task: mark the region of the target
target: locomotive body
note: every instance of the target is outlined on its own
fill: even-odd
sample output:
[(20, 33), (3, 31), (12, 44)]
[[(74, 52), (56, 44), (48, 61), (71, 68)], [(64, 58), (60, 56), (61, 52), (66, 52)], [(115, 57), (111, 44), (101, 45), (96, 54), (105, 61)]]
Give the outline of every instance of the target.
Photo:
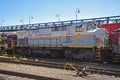
[(18, 43), (18, 45), (37, 46), (46, 47), (57, 46), (55, 47), (64, 46), (62, 47), (75, 46), (73, 47), (77, 46), (79, 47), (80, 46), (102, 46), (100, 47), (106, 46), (106, 42), (109, 36), (108, 37), (108, 33), (107, 30), (100, 28), (98, 28), (98, 26), (89, 25), (89, 29), (87, 23), (83, 23), (78, 26), (66, 26), (60, 27), (44, 28), (36, 30), (31, 30), (21, 31), (17, 31)]

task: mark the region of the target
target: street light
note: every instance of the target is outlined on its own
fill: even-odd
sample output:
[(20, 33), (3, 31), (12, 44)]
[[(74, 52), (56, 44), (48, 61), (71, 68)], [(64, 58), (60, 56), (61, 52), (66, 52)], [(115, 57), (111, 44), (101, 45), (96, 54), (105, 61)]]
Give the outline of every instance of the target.
[(76, 8), (76, 22), (77, 20), (78, 13), (80, 13), (80, 12), (79, 8)]
[(24, 20), (22, 19), (19, 21), (22, 23), (20, 29), (23, 29), (24, 27)]
[(33, 20), (33, 16), (29, 16), (29, 26), (31, 30), (30, 23), (31, 25), (31, 20)]
[(31, 24), (31, 20), (33, 19), (33, 16), (29, 16), (29, 24)]
[(59, 22), (60, 22), (60, 14), (57, 14), (56, 17), (57, 17)]
[(60, 22), (60, 14), (57, 14), (56, 16), (58, 19), (59, 25), (59, 27), (61, 23)]
[(20, 21), (22, 24), (23, 26), (24, 24), (24, 20), (22, 18)]
[(4, 22), (6, 21), (2, 20), (1, 21), (1, 27), (2, 27)]

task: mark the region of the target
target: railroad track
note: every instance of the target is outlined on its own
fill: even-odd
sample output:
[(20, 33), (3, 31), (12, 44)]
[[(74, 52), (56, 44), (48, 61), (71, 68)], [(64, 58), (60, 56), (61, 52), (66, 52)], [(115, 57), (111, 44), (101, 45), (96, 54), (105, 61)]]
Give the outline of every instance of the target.
[[(28, 78), (32, 79), (41, 80), (59, 80), (61, 79), (52, 78), (40, 76), (29, 74), (17, 72), (9, 71), (4, 70), (0, 70), (1, 75), (2, 74), (15, 76)], [(10, 79), (5, 76), (6, 77), (4, 77), (0, 76), (0, 80), (8, 80)]]
[[(28, 65), (41, 66), (53, 68), (57, 68), (64, 69), (65, 63), (51, 62), (42, 61), (34, 60), (28, 60), (18, 59), (8, 58), (0, 57), (0, 61), (3, 62), (11, 63), (22, 64)], [(117, 67), (115, 66), (111, 67), (102, 65), (100, 67), (100, 63), (98, 66), (90, 67), (92, 66), (89, 67), (90, 64), (91, 65), (90, 63), (89, 65), (87, 65), (89, 68), (90, 73), (91, 72), (96, 73), (106, 74), (109, 75), (120, 76), (120, 67), (115, 68)], [(81, 65), (73, 65), (74, 67), (80, 71), (81, 71), (84, 66), (83, 64)], [(93, 65), (97, 65), (97, 63), (92, 63), (92, 64)]]

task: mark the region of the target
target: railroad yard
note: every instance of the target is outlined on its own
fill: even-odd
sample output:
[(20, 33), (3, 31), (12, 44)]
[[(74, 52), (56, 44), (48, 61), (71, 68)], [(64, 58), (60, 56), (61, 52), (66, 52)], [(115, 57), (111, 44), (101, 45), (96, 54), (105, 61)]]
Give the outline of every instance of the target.
[[(73, 23), (77, 20), (68, 21), (64, 21), (60, 23), (56, 22), (42, 24), (42, 23), (37, 24), (39, 28), (35, 30), (31, 28), (22, 30), (18, 28), (20, 26), (18, 25), (16, 26), (16, 30), (12, 31), (12, 32), (8, 30), (2, 32), (1, 30), (0, 35), (0, 80), (120, 80), (120, 39), (119, 41), (120, 35), (120, 31), (118, 26), (120, 26), (119, 20), (120, 22), (120, 16), (112, 16), (110, 17), (105, 17), (89, 19), (78, 20), (78, 23)], [(37, 26), (33, 23), (32, 27), (33, 27)], [(78, 26), (74, 25), (76, 24), (80, 24)], [(24, 27), (27, 25), (20, 25)], [(111, 24), (111, 20), (113, 21)], [(43, 29), (43, 25), (45, 26)], [(6, 27), (10, 27), (12, 26), (8, 26)], [(116, 21), (116, 23), (113, 22)], [(28, 23), (27, 26), (29, 26)], [(53, 27), (50, 26), (52, 25)]]
[[(119, 65), (104, 64), (98, 63), (77, 61), (70, 61), (63, 59), (64, 60), (52, 59), (47, 59), (43, 58), (39, 59), (33, 59), (25, 60), (19, 59), (7, 58), (1, 57), (0, 60), (0, 76), (2, 80), (120, 80), (120, 69)], [(73, 66), (81, 72), (82, 68), (80, 67), (89, 66), (89, 68), (95, 68), (99, 69), (103, 70), (102, 74), (100, 70), (98, 70), (98, 72), (94, 72), (94, 69), (93, 70), (91, 69), (90, 70), (87, 75), (77, 75), (75, 70), (69, 68), (69, 70), (65, 70), (65, 64), (67, 63), (74, 64)], [(116, 70), (119, 72), (116, 74), (108, 71), (108, 70)], [(107, 74), (106, 71), (107, 71), (109, 72)], [(59, 65), (58, 63), (59, 61)], [(59, 66), (56, 66), (57, 65)], [(76, 67), (77, 66), (79, 67)]]
[[(31, 24), (33, 25), (31, 26), (36, 28), (32, 28), (28, 25), (30, 24), (25, 25), (21, 25), (21, 26), (26, 29), (22, 30), (21, 29), (19, 25), (14, 26), (17, 28), (13, 31), (9, 31), (9, 27), (12, 27), (7, 25), (7, 29), (0, 32), (0, 80), (120, 80), (120, 26), (120, 16), (111, 16), (109, 17), (93, 18), (89, 19), (85, 19), (79, 20), (76, 23), (76, 20), (68, 21), (61, 21), (61, 23), (55, 22), (47, 23)], [(27, 26), (30, 28), (25, 28)]]
[(104, 0), (93, 0), (95, 1), (87, 0), (28, 0), (0, 0), (0, 10), (1, 8), (0, 15), (0, 80), (120, 80), (120, 13), (119, 9), (120, 5), (119, 6), (120, 1)]

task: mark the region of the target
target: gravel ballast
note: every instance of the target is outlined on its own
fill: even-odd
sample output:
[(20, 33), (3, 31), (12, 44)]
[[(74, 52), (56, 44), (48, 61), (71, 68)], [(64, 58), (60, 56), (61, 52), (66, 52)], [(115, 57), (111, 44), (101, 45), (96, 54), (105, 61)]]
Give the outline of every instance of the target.
[(79, 77), (75, 75), (77, 74), (69, 71), (64, 71), (64, 69), (58, 69), (43, 67), (38, 66), (26, 65), (20, 64), (6, 63), (0, 62), (0, 70), (3, 70), (16, 72), (28, 74), (31, 74), (41, 76), (47, 77), (60, 79), (63, 80), (89, 80), (87, 79), (92, 80), (120, 80), (120, 77), (111, 76), (96, 74), (91, 74), (86, 77)]

